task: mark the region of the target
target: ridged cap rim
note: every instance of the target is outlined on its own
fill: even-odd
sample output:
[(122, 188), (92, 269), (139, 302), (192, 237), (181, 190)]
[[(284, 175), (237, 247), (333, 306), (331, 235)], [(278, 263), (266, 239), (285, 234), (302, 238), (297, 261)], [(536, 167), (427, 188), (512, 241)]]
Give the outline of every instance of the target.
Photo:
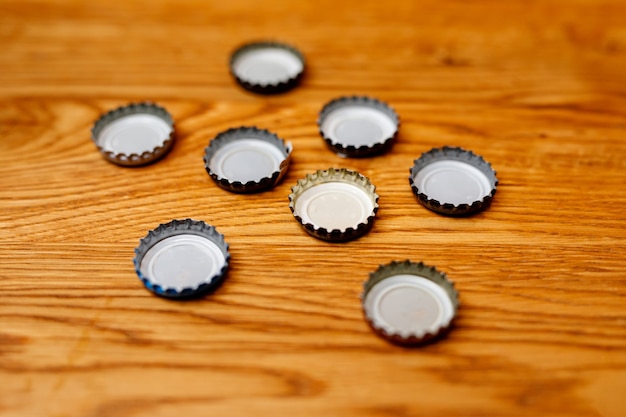
[[(218, 232), (216, 228), (202, 221), (190, 219), (181, 220), (173, 220), (165, 224), (161, 224), (154, 229), (149, 231), (147, 235), (141, 239), (139, 245), (135, 249), (135, 256), (133, 260), (136, 273), (147, 289), (160, 296), (168, 298), (189, 298), (205, 294), (217, 288), (223, 281), (229, 266), (230, 259), (229, 246), (222, 234)], [(143, 274), (140, 269), (141, 263), (148, 250), (161, 241), (170, 237), (180, 235), (191, 235), (201, 236), (214, 243), (220, 250), (224, 256), (224, 264), (218, 273), (211, 277), (210, 281), (193, 288), (187, 288), (182, 291), (178, 291), (172, 288), (165, 288), (152, 282), (151, 279)]]
[[(229, 62), (230, 73), (240, 86), (247, 90), (259, 94), (276, 94), (285, 92), (297, 86), (303, 77), (306, 67), (306, 62), (302, 53), (295, 47), (287, 43), (275, 41), (261, 40), (263, 41), (255, 41), (244, 44), (236, 48), (232, 53)], [(266, 48), (279, 48), (289, 52), (302, 62), (302, 70), (294, 76), (275, 83), (260, 83), (250, 82), (238, 76), (234, 70), (234, 63), (240, 56), (252, 50)]]
[[(326, 143), (331, 150), (343, 156), (359, 158), (373, 156), (381, 154), (388, 150), (397, 136), (400, 125), (400, 120), (396, 111), (388, 104), (377, 99), (366, 96), (358, 96), (344, 96), (332, 100), (325, 105), (320, 112), (317, 121), (319, 132)], [(340, 108), (354, 105), (371, 108), (380, 111), (390, 118), (395, 125), (395, 131), (381, 142), (371, 145), (366, 145), (358, 146), (341, 144), (335, 141), (322, 129), (322, 125), (325, 119), (332, 113)]]
[[(420, 262), (416, 263), (409, 260), (403, 261), (394, 261), (385, 265), (380, 265), (378, 269), (370, 274), (368, 280), (363, 283), (363, 291), (361, 295), (362, 309), (365, 318), (369, 325), (377, 334), (393, 343), (406, 346), (423, 344), (434, 341), (445, 335), (452, 327), (459, 305), (459, 300), (458, 293), (454, 286), (454, 282), (448, 279), (447, 275), (433, 267)], [(377, 319), (370, 314), (365, 307), (365, 300), (367, 295), (377, 284), (386, 279), (396, 276), (405, 275), (414, 275), (431, 281), (440, 286), (450, 298), (453, 309), (452, 317), (448, 320), (440, 324), (436, 331), (432, 332), (426, 331), (419, 333), (389, 332), (377, 323)]]
[[(258, 128), (253, 126), (249, 127), (244, 126), (229, 129), (220, 133), (208, 143), (210, 144), (205, 148), (205, 153), (203, 158), (206, 170), (209, 175), (221, 188), (238, 193), (253, 193), (267, 190), (273, 187), (280, 182), (288, 170), (291, 158), (293, 148), (290, 142), (286, 142), (275, 134), (267, 130)], [(222, 147), (229, 143), (244, 139), (254, 139), (264, 141), (276, 147), (285, 156), (281, 162), (278, 170), (273, 172), (270, 176), (264, 177), (258, 180), (248, 181), (245, 184), (240, 181), (232, 181), (220, 175), (213, 170), (211, 166), (211, 159)]]
[[(107, 160), (118, 165), (129, 167), (145, 165), (156, 161), (163, 157), (171, 148), (175, 139), (175, 124), (172, 117), (166, 109), (152, 102), (139, 102), (121, 106), (109, 111), (101, 116), (94, 124), (91, 130), (91, 136), (92, 140), (98, 149)], [(114, 121), (133, 114), (149, 114), (159, 117), (169, 125), (171, 129), (168, 137), (164, 138), (162, 145), (156, 147), (150, 151), (143, 152), (142, 154), (134, 154), (117, 153), (105, 150), (99, 145), (98, 140), (100, 134), (107, 125)]]
[[(497, 190), (498, 180), (496, 174), (490, 163), (486, 161), (483, 157), (460, 147), (453, 147), (445, 146), (440, 148), (434, 148), (424, 153), (416, 160), (410, 170), (409, 181), (411, 188), (421, 204), (433, 211), (441, 214), (453, 216), (463, 216), (472, 214), (485, 209), (490, 205)], [(468, 204), (454, 204), (441, 202), (428, 196), (415, 183), (414, 178), (419, 171), (431, 163), (441, 160), (454, 160), (468, 163), (481, 171), (488, 179), (492, 187), (489, 193), (481, 199)]]
[[(292, 187), (289, 196), (289, 207), (294, 217), (309, 234), (322, 240), (333, 242), (341, 242), (351, 240), (361, 236), (368, 232), (373, 225), (374, 220), (379, 208), (378, 202), (379, 196), (376, 192), (376, 188), (367, 177), (355, 171), (343, 168), (339, 169), (334, 168), (330, 168), (326, 170), (319, 170), (313, 173), (309, 173), (303, 179), (299, 179), (296, 185)], [(358, 224), (356, 227), (350, 227), (345, 230), (335, 229), (329, 230), (323, 227), (317, 227), (311, 223), (305, 222), (301, 216), (296, 213), (296, 202), (299, 196), (305, 191), (317, 185), (330, 182), (342, 182), (354, 185), (362, 189), (371, 197), (373, 208), (366, 221)]]

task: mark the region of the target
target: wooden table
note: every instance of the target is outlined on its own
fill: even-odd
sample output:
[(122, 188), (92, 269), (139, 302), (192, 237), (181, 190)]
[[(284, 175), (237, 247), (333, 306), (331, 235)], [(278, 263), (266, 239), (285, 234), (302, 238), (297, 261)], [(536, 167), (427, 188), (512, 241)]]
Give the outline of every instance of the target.
[[(340, 2), (150, 1), (0, 1), (0, 412), (4, 416), (419, 416), (626, 416), (626, 4), (621, 0), (524, 0)], [(378, 265), (403, 258), (435, 265), (456, 282), (462, 300), (455, 329), (441, 342), (413, 350), (393, 346), (371, 332), (362, 317), (359, 297), (361, 284)], [(231, 245), (232, 265), (227, 282), (215, 293), (197, 301), (174, 303), (145, 291), (131, 264), (137, 241), (161, 222), (190, 217), (215, 225)], [(371, 233), (347, 244), (327, 244), (306, 234), (292, 216), (286, 199), (292, 185), (307, 173), (332, 166), (359, 170), (377, 186), (381, 209)], [(482, 155), (497, 169), (500, 183), (492, 208), (471, 218), (448, 218), (419, 206), (407, 182), (413, 159), (434, 146), (459, 145)], [(270, 192), (238, 196), (218, 188), (203, 169), (203, 149), (218, 132), (242, 124), (269, 129), (294, 144), (294, 158), (286, 179)], [(143, 168), (121, 168), (105, 161), (90, 140), (90, 128), (99, 115), (121, 104), (150, 99), (166, 107), (175, 118), (179, 140), (165, 160)], [(328, 150), (317, 132), (316, 114), (329, 99), (350, 94), (367, 94), (390, 103), (401, 116), (401, 131), (390, 153), (370, 159), (342, 159)], [(227, 71), (230, 51), (245, 41), (267, 38), (283, 40), (300, 47), (307, 59), (307, 73), (300, 87), (286, 94), (267, 98), (238, 88)]]

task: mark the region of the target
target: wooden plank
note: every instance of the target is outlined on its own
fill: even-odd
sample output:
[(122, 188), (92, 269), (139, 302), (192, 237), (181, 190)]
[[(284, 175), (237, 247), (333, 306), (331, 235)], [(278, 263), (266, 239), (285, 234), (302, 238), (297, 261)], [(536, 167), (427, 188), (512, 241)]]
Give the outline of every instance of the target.
[[(4, 416), (319, 415), (357, 416), (623, 416), (626, 412), (626, 328), (624, 260), (626, 256), (626, 4), (618, 0), (474, 1), (309, 2), (106, 1), (5, 1), (0, 2), (0, 257), (0, 414)], [(461, 305), (456, 327), (444, 341), (417, 349), (396, 348), (373, 334), (362, 319), (359, 297), (361, 282), (380, 264), (403, 259), (421, 260), (447, 272), (460, 291)], [(173, 218), (202, 219), (218, 227), (231, 245), (232, 265), (227, 282), (214, 294), (192, 302), (172, 302), (150, 295), (136, 278), (132, 265), (133, 249), (148, 230)], [(307, 173), (333, 166), (359, 170), (378, 187), (381, 208), (371, 233), (347, 244), (328, 244), (306, 235), (286, 206), (290, 187)], [(408, 170), (420, 153), (439, 145), (463, 146), (484, 156), (496, 169), (501, 183), (491, 208), (475, 217), (458, 219), (439, 216), (419, 206), (408, 185)], [(217, 188), (201, 163), (204, 148), (219, 131), (242, 125), (253, 125), (272, 130), (295, 146), (293, 161), (285, 180), (273, 190), (255, 195), (236, 195)], [(154, 100), (173, 114), (179, 138), (171, 153), (159, 163), (134, 170), (105, 162), (89, 139), (91, 125), (101, 112), (137, 100)], [(402, 121), (399, 137), (389, 154), (369, 159), (341, 159), (326, 148), (317, 131), (316, 114), (328, 100), (346, 94), (368, 94), (392, 104)], [(265, 38), (280, 39), (297, 45), (307, 57), (307, 73), (300, 88), (278, 97), (260, 97), (241, 90), (228, 75), (228, 54), (243, 41)]]

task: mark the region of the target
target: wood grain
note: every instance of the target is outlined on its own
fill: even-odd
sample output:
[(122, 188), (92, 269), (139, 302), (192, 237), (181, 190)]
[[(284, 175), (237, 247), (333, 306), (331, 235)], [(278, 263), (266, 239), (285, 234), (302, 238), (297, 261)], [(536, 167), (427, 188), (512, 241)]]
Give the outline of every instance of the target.
[[(626, 272), (626, 4), (620, 0), (521, 0), (342, 2), (150, 1), (0, 1), (0, 321), (0, 415), (5, 416), (308, 416), (626, 416)], [(435, 265), (456, 281), (462, 302), (455, 330), (444, 341), (418, 349), (397, 348), (374, 336), (360, 316), (360, 284), (379, 264), (406, 258)], [(131, 259), (139, 238), (160, 223), (187, 217), (205, 220), (223, 232), (231, 246), (232, 264), (227, 283), (205, 299), (182, 303), (159, 299), (145, 290), (135, 276)], [(381, 211), (370, 234), (347, 244), (326, 244), (307, 235), (294, 220), (286, 204), (290, 187), (306, 173), (333, 166), (359, 170), (379, 188)], [(497, 170), (501, 185), (490, 210), (463, 220), (439, 216), (418, 205), (408, 185), (408, 168), (421, 152), (442, 145), (464, 146), (484, 156)], [(271, 191), (256, 195), (235, 195), (217, 188), (202, 166), (203, 149), (216, 133), (242, 124), (271, 129), (294, 145), (294, 160), (285, 180)], [(158, 164), (136, 169), (119, 168), (103, 160), (88, 137), (91, 125), (102, 112), (135, 100), (154, 100), (167, 108), (176, 120), (178, 140), (170, 154)], [(344, 94), (368, 94), (391, 103), (402, 119), (400, 136), (389, 154), (371, 159), (341, 159), (326, 149), (315, 124), (317, 112), (328, 100)], [(241, 91), (229, 76), (226, 64), (230, 51), (244, 41), (266, 38), (281, 39), (299, 46), (308, 60), (307, 73), (300, 88), (278, 97), (261, 97)]]

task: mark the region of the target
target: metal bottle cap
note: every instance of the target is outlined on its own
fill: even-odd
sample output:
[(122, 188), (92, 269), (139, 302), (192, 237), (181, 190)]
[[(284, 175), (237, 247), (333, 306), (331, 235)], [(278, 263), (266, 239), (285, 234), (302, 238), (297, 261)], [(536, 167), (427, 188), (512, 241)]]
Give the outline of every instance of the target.
[(274, 94), (284, 92), (293, 88), (300, 82), (305, 68), (305, 61), (302, 53), (295, 48), (287, 44), (269, 41), (262, 41), (245, 44), (232, 53), (230, 61), (230, 71), (237, 82), (245, 89), (260, 94)]
[(229, 265), (230, 255), (223, 235), (218, 232), (214, 227), (203, 222), (190, 219), (174, 220), (166, 224), (161, 224), (155, 229), (150, 231), (140, 242), (139, 246), (135, 250), (134, 263), (137, 275), (148, 289), (158, 295), (169, 298), (187, 298), (201, 295), (216, 289), (223, 281)]
[(219, 133), (209, 144), (205, 150), (204, 161), (207, 172), (220, 187), (233, 192), (242, 193), (251, 193), (266, 190), (276, 185), (283, 177), (287, 171), (291, 157), (292, 149), (291, 143), (286, 143), (273, 133), (253, 127), (240, 127)]
[(408, 261), (394, 262), (379, 267), (363, 285), (362, 305), (365, 318), (374, 331), (384, 338), (394, 343), (405, 345), (421, 344), (435, 339), (443, 335), (450, 329), (458, 308), (458, 294), (452, 281), (448, 280), (445, 274), (432, 267), (419, 263), (415, 263)]
[(412, 189), (421, 204), (433, 211), (441, 214), (457, 216), (472, 214), (484, 209), (489, 206), (496, 192), (498, 181), (495, 173), (490, 164), (481, 157), (471, 152), (458, 147), (445, 147), (441, 148), (435, 148), (423, 154), (414, 162), (414, 166), (410, 170), (409, 181)]
[(400, 122), (397, 114), (388, 104), (372, 98), (356, 96), (352, 97), (342, 97), (331, 101), (322, 108), (318, 120), (320, 134), (332, 150), (342, 156), (353, 157), (367, 157), (376, 155), (384, 152), (390, 148), (397, 134)]
[(164, 108), (152, 103), (145, 102), (143, 103), (134, 103), (114, 109), (103, 115), (96, 121), (92, 129), (92, 139), (105, 158), (111, 162), (124, 166), (140, 166), (156, 161), (165, 155), (171, 148), (174, 142), (174, 123), (172, 117)]
[(355, 171), (331, 168), (327, 170), (319, 170), (298, 181), (289, 196), (289, 206), (295, 218), (309, 234), (320, 239), (335, 242), (346, 241), (360, 236), (368, 232), (371, 228), (378, 209), (378, 196), (375, 191), (376, 187), (372, 184), (368, 178)]

